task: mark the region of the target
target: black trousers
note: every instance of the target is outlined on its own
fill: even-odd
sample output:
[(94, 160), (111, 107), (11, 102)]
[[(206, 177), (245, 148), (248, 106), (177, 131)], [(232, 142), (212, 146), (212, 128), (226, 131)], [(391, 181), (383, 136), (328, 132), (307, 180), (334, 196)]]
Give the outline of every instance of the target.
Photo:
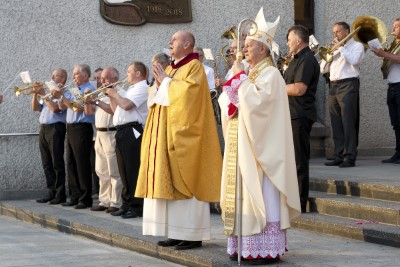
[(389, 85), (387, 92), (387, 102), (391, 124), (392, 125), (395, 132), (396, 142), (395, 147), (396, 153), (400, 154), (400, 83), (395, 83), (397, 84)]
[(65, 178), (64, 145), (65, 140), (66, 128), (65, 123), (56, 123), (52, 124), (42, 124), (40, 128), (39, 137), (39, 146), (41, 157), (42, 166), (45, 174), (47, 188), (49, 197), (54, 197), (65, 198), (66, 195)]
[[(122, 182), (124, 187), (122, 191), (122, 199), (123, 203), (121, 208), (126, 210), (130, 208), (137, 212), (141, 213), (143, 210), (143, 198), (135, 198), (134, 195), (136, 188), (140, 164), (140, 154), (143, 129), (142, 125), (134, 125), (136, 126), (126, 127), (121, 129), (117, 126), (117, 131), (115, 136), (116, 140), (116, 152), (118, 167), (121, 177)], [(133, 129), (134, 129), (141, 134), (138, 138), (135, 137)]]
[(314, 121), (306, 117), (300, 117), (302, 118), (293, 119), (291, 120), (293, 137), (294, 145), (295, 157), (297, 172), (298, 183), (300, 196), (300, 201), (302, 210), (305, 210), (307, 202), (309, 195), (309, 170), (310, 148), (310, 134)]
[(357, 153), (360, 114), (359, 109), (359, 85), (360, 87), (359, 78), (346, 81), (334, 84), (332, 81), (329, 92), (328, 102), (332, 128), (333, 138), (335, 149), (335, 160), (341, 161), (346, 160), (353, 163), (356, 161)]
[(91, 146), (92, 148), (93, 129), (91, 124), (87, 123), (77, 123), (75, 124), (67, 124), (67, 158), (68, 180), (71, 202), (81, 202), (88, 206), (92, 206), (92, 176), (90, 160)]

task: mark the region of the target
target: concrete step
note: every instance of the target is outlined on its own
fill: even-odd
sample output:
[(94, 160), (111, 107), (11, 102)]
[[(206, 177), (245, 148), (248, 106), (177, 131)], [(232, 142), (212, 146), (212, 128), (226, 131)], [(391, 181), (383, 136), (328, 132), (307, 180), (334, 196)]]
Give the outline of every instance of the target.
[(396, 185), (383, 184), (379, 184), (379, 176), (374, 181), (374, 183), (366, 183), (354, 181), (348, 181), (344, 179), (310, 178), (310, 190), (324, 192), (334, 194), (346, 195), (367, 198), (400, 202), (400, 186)]
[(363, 220), (358, 220), (314, 213), (307, 213), (292, 221), (292, 228), (337, 236), (362, 241), (394, 247), (400, 247), (400, 227)]
[(321, 192), (310, 192), (309, 207), (311, 212), (348, 218), (364, 220), (388, 224), (395, 226), (400, 226), (400, 202), (371, 199), (349, 196), (329, 194)]

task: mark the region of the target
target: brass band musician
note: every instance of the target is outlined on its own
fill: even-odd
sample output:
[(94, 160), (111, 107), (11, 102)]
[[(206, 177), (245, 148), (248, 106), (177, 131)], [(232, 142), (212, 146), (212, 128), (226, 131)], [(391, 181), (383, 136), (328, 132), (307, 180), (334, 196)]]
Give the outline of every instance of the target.
[[(378, 56), (383, 58), (384, 62), (382, 63), (388, 63), (389, 65), (386, 70), (382, 69), (383, 72), (387, 70), (387, 80), (388, 84), (387, 97), (387, 102), (391, 124), (395, 132), (395, 154), (391, 157), (382, 161), (384, 163), (391, 163), (400, 164), (400, 18), (396, 18), (393, 23), (392, 32), (394, 39), (391, 46), (387, 52), (383, 49), (372, 49), (374, 53)], [(384, 72), (384, 79), (386, 75)]]
[[(44, 95), (44, 89), (41, 88), (33, 93), (31, 105), (32, 111), (40, 111), (40, 116), (39, 147), (42, 165), (45, 175), (47, 188), (48, 192), (45, 196), (37, 200), (38, 203), (60, 204), (66, 202), (65, 173), (64, 150), (64, 145), (66, 130), (66, 112), (60, 109), (57, 104), (58, 100), (49, 98), (43, 98), (43, 104), (39, 104), (38, 95)], [(64, 86), (67, 79), (67, 73), (64, 69), (58, 68), (52, 72), (52, 80), (60, 89)]]
[[(322, 59), (321, 66), (321, 74), (330, 72), (330, 84), (328, 100), (329, 110), (331, 120), (335, 154), (334, 160), (324, 164), (327, 166), (354, 167), (357, 155), (359, 124), (359, 89), (360, 83), (359, 79), (360, 73), (360, 64), (364, 56), (364, 48), (362, 44), (351, 38), (337, 49), (333, 54), (333, 62), (327, 63)], [(350, 32), (350, 26), (345, 22), (336, 22), (333, 27), (333, 36), (339, 42), (345, 38)]]

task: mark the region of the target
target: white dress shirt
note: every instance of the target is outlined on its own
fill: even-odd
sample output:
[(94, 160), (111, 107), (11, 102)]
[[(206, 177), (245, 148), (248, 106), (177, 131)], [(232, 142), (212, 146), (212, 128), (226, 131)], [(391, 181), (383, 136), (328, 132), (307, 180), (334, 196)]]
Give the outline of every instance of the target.
[(345, 45), (340, 47), (334, 52), (333, 56), (333, 60), (330, 64), (325, 61), (323, 59), (320, 66), (321, 68), (321, 73), (325, 73), (330, 72), (330, 80), (333, 81), (349, 78), (359, 77), (360, 73), (360, 64), (364, 56), (364, 48), (362, 44), (358, 42), (351, 38)]
[(387, 78), (387, 82), (390, 83), (396, 83), (400, 82), (400, 64), (394, 63), (392, 63), (389, 69), (389, 73)]
[[(110, 114), (105, 111), (101, 108), (100, 107), (96, 107), (95, 118), (95, 124), (96, 128), (110, 128), (114, 127), (113, 120), (113, 115)], [(101, 101), (107, 104), (111, 103), (110, 102), (109, 97), (106, 96), (106, 97), (101, 98)]]
[(215, 76), (214, 69), (208, 66), (203, 64), (205, 72), (207, 78), (209, 89), (210, 90), (216, 89), (215, 88)]
[(147, 103), (148, 93), (148, 85), (145, 79), (129, 87), (127, 91), (121, 90), (118, 92), (121, 96), (130, 100), (136, 105), (130, 110), (124, 110), (118, 105), (114, 113), (113, 120), (114, 125), (117, 126), (126, 124), (130, 122), (137, 122), (143, 125), (146, 121), (148, 113)]

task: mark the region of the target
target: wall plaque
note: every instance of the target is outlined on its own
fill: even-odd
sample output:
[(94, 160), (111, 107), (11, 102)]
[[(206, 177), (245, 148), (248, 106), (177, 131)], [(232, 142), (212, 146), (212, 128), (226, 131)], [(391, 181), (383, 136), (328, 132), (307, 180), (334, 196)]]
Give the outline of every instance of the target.
[(147, 22), (158, 23), (183, 23), (192, 21), (191, 0), (112, 0), (100, 0), (100, 13), (104, 19), (111, 23), (125, 25), (132, 25), (134, 26), (141, 25)]

